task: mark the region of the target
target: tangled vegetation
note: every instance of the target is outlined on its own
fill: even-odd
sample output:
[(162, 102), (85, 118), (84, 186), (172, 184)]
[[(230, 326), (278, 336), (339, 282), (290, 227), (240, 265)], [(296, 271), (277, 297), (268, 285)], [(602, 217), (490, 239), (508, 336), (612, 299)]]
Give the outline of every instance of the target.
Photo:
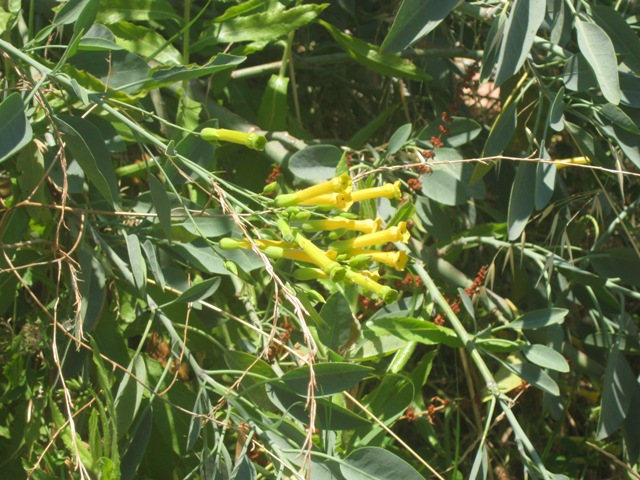
[(5, 1), (0, 4), (1, 101), (0, 132), (0, 477), (16, 479), (380, 479), (639, 478), (640, 385), (638, 379), (640, 285), (639, 208), (640, 144), (640, 13), (636, 1), (524, 0), (469, 2), (454, 0), (331, 0), (323, 4), (300, 0), (113, 0)]

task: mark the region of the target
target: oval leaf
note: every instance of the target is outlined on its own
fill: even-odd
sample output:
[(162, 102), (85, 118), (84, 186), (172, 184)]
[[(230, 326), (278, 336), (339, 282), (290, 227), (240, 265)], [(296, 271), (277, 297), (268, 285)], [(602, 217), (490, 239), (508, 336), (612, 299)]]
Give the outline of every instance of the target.
[[(371, 373), (373, 369), (364, 366), (353, 364), (335, 362), (337, 363), (318, 363), (313, 366), (313, 370), (316, 382), (316, 397), (330, 396), (349, 389), (358, 383), (366, 376)], [(284, 374), (279, 380), (283, 382), (286, 386), (299, 395), (303, 396), (307, 396), (310, 377), (310, 366), (302, 366)]]
[(458, 0), (404, 0), (394, 20), (393, 24), (382, 44), (380, 50), (385, 53), (397, 53), (405, 49), (425, 36), (437, 26), (453, 9), (458, 4)]
[(496, 85), (500, 85), (518, 71), (524, 62), (532, 46), (536, 33), (544, 18), (546, 3), (538, 0), (516, 0), (507, 19), (497, 62), (497, 69), (495, 81)]
[(295, 176), (301, 179), (310, 181), (317, 180), (325, 180), (334, 177), (336, 173), (336, 168), (342, 156), (342, 151), (338, 148), (332, 145), (311, 145), (293, 154), (289, 161), (289, 169)]
[(506, 327), (516, 330), (522, 330), (543, 328), (555, 324), (562, 324), (566, 315), (570, 312), (566, 309), (558, 308), (552, 308), (548, 309), (542, 309), (529, 312), (519, 317), (514, 321), (506, 325)]
[(405, 461), (388, 450), (377, 447), (364, 447), (353, 451), (346, 457), (340, 466), (340, 470), (343, 476), (348, 480), (387, 480), (391, 479), (414, 480), (424, 480), (423, 476)]
[(25, 114), (24, 106), (20, 94), (16, 92), (8, 96), (0, 105), (0, 163), (16, 153), (31, 141), (33, 135), (31, 126)]
[(578, 43), (580, 50), (595, 73), (596, 79), (605, 98), (612, 104), (617, 105), (620, 101), (620, 89), (615, 52), (613, 45), (610, 38), (602, 28), (595, 24), (586, 22), (576, 19), (575, 24)]
[(569, 372), (569, 365), (563, 356), (555, 350), (547, 346), (534, 344), (536, 345), (524, 345), (521, 350), (526, 358), (531, 362), (541, 367), (551, 369), (563, 373)]

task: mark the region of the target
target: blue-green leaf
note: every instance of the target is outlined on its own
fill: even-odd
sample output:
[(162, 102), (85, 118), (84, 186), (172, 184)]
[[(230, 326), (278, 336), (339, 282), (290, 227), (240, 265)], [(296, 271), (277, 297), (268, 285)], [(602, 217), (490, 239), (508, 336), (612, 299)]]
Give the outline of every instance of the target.
[[(535, 183), (535, 208), (539, 210), (543, 209), (549, 202), (553, 194), (555, 186), (556, 171), (557, 169), (553, 163), (540, 162), (536, 164)], [(540, 158), (547, 160), (550, 160), (550, 156), (546, 149), (542, 145), (540, 153)]]
[(72, 154), (75, 160), (79, 163), (88, 179), (96, 188), (99, 193), (112, 205), (118, 207), (120, 203), (120, 197), (115, 172), (109, 152), (99, 130), (90, 122), (82, 118), (64, 115), (59, 115), (56, 120), (64, 136), (67, 147)]
[(19, 93), (15, 92), (8, 96), (0, 105), (0, 163), (8, 158), (20, 150), (31, 141), (33, 135), (31, 126), (26, 116), (23, 102)]
[(526, 358), (531, 362), (543, 368), (546, 368), (560, 372), (565, 373), (569, 371), (569, 365), (563, 356), (555, 350), (543, 345), (536, 344), (532, 345), (523, 345), (521, 350)]
[(525, 228), (530, 216), (534, 209), (535, 191), (535, 183), (531, 180), (535, 178), (536, 172), (536, 164), (532, 162), (523, 162), (518, 165), (510, 196), (507, 220), (508, 226), (508, 240), (513, 241), (520, 237)]
[(581, 52), (593, 70), (597, 81), (604, 96), (610, 103), (617, 105), (620, 101), (621, 96), (615, 52), (613, 45), (610, 38), (602, 28), (595, 24), (586, 22), (576, 19), (575, 26), (577, 34), (578, 44)]
[(384, 54), (380, 52), (378, 47), (351, 36), (344, 33), (334, 26), (321, 20), (318, 22), (325, 27), (334, 39), (355, 61), (372, 70), (386, 76), (405, 78), (418, 81), (427, 81), (431, 79), (431, 76), (411, 63), (396, 55)]
[(458, 0), (403, 0), (403, 1), (391, 27), (380, 48), (381, 52), (386, 53), (397, 53), (405, 49), (425, 36), (437, 26), (454, 8), (459, 3)]
[(387, 155), (392, 155), (399, 151), (405, 144), (409, 138), (411, 131), (412, 127), (410, 123), (408, 123), (401, 126), (394, 132), (389, 140), (387, 148)]
[(289, 169), (298, 178), (309, 181), (330, 179), (336, 175), (336, 168), (342, 156), (342, 151), (335, 146), (331, 145), (312, 145), (300, 150), (292, 155), (289, 161)]
[(264, 130), (275, 131), (283, 131), (287, 129), (288, 110), (287, 91), (289, 80), (286, 76), (272, 75), (263, 94), (258, 116), (258, 123)]
[[(372, 372), (372, 368), (355, 364), (345, 363), (333, 362), (331, 363), (318, 363), (314, 364), (313, 368), (316, 384), (316, 390), (315, 395), (318, 397), (327, 397), (342, 392), (351, 388)], [(303, 366), (294, 369), (284, 374), (279, 380), (283, 382), (287, 387), (297, 394), (303, 396), (307, 396), (310, 377), (310, 366)]]
[(340, 471), (346, 480), (387, 480), (391, 479), (414, 480), (424, 480), (423, 476), (404, 460), (397, 456), (389, 450), (377, 447), (364, 447), (352, 451), (344, 460), (340, 465)]
[(562, 324), (569, 311), (561, 308), (552, 308), (548, 309), (544, 309), (528, 312), (522, 315), (512, 322), (506, 325), (506, 327), (516, 330), (522, 330), (543, 328), (555, 324)]
[(497, 62), (495, 84), (499, 85), (516, 73), (523, 64), (532, 46), (536, 33), (544, 18), (546, 2), (538, 0), (515, 0), (506, 23)]

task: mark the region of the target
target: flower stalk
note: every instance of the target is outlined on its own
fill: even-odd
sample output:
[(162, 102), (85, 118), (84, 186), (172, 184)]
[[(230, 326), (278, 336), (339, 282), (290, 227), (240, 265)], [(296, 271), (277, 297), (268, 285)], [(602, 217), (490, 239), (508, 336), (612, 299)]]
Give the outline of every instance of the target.
[(203, 128), (200, 134), (203, 139), (210, 142), (223, 141), (243, 145), (251, 149), (262, 151), (265, 147), (267, 141), (265, 136), (255, 133), (246, 133), (227, 129)]

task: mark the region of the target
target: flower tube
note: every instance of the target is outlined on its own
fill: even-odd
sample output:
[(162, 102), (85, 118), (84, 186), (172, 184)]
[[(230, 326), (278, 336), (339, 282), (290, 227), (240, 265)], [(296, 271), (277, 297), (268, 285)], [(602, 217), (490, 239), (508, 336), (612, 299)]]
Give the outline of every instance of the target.
[(278, 195), (274, 200), (276, 206), (283, 207), (299, 205), (302, 202), (322, 195), (345, 192), (351, 184), (351, 179), (349, 175), (345, 173), (330, 180), (293, 193)]
[(334, 281), (339, 281), (343, 279), (347, 270), (346, 268), (334, 260), (332, 260), (328, 253), (323, 251), (301, 234), (298, 232), (295, 238), (296, 243), (306, 252), (316, 265), (322, 269)]
[(359, 249), (383, 243), (400, 241), (406, 244), (410, 238), (410, 234), (406, 227), (406, 222), (399, 222), (398, 225), (378, 232), (362, 235), (351, 239), (334, 242), (331, 245), (332, 248), (342, 253), (355, 249)]
[(312, 198), (301, 201), (298, 205), (305, 206), (329, 206), (334, 207), (340, 209), (345, 209), (350, 201), (350, 198), (348, 194), (343, 192), (339, 192), (337, 193), (332, 193), (320, 195)]
[(341, 217), (334, 217), (334, 218), (315, 220), (309, 220), (303, 223), (301, 226), (303, 230), (308, 232), (327, 231), (342, 229), (367, 233), (373, 233), (379, 231), (382, 225), (382, 221), (379, 217), (374, 220), (370, 219), (360, 220), (349, 219)]
[(381, 186), (353, 191), (351, 193), (351, 199), (353, 202), (357, 202), (370, 199), (383, 197), (386, 198), (399, 200), (402, 196), (401, 187), (400, 189), (401, 182), (397, 180), (394, 184), (388, 183)]
[[(270, 240), (252, 239), (255, 244), (264, 254), (273, 259), (280, 259), (282, 258), (307, 263), (317, 264), (316, 259), (312, 258), (307, 252), (298, 248), (296, 244), (292, 244), (282, 241)], [(224, 238), (219, 241), (219, 246), (224, 250), (229, 250), (242, 249), (249, 250), (252, 248), (249, 239), (242, 239)], [(329, 260), (335, 261), (338, 252), (330, 250), (324, 253)]]
[(396, 300), (398, 296), (398, 292), (392, 288), (388, 286), (380, 284), (368, 277), (358, 272), (355, 272), (351, 270), (346, 270), (346, 279), (374, 293), (375, 294), (386, 303), (390, 303)]
[(348, 257), (353, 257), (361, 255), (364, 255), (368, 257), (373, 261), (387, 265), (399, 271), (404, 271), (408, 258), (406, 252), (402, 251), (398, 251), (384, 252), (375, 250), (355, 249), (347, 252), (346, 253)]
[(225, 141), (243, 145), (249, 148), (262, 151), (265, 147), (267, 141), (265, 137), (256, 133), (246, 133), (227, 129), (203, 128), (200, 134), (203, 139), (210, 142), (219, 141)]
[(575, 157), (564, 159), (556, 160), (551, 164), (556, 165), (557, 169), (565, 168), (572, 165), (589, 165), (591, 162), (589, 158), (584, 156)]

